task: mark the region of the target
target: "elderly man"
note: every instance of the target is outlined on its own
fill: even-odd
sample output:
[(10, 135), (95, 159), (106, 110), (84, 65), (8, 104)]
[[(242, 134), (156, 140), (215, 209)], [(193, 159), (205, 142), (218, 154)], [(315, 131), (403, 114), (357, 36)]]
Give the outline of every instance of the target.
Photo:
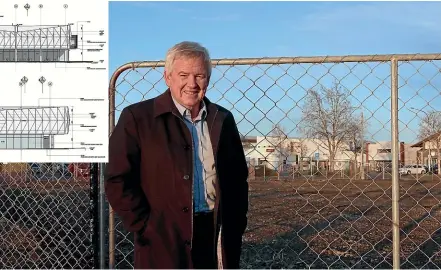
[(126, 229), (135, 234), (135, 268), (197, 268), (212, 269), (220, 267), (225, 268), (239, 268), (242, 238), (247, 225), (248, 197), (248, 170), (239, 133), (232, 112), (210, 101), (205, 96), (211, 74), (211, 61), (207, 50), (196, 42), (182, 42), (168, 50), (165, 62), (164, 76), (168, 89), (157, 97), (131, 105), (123, 109), (118, 122), (110, 138), (109, 147), (109, 162), (106, 167), (105, 178), (105, 189), (109, 203), (120, 217)]

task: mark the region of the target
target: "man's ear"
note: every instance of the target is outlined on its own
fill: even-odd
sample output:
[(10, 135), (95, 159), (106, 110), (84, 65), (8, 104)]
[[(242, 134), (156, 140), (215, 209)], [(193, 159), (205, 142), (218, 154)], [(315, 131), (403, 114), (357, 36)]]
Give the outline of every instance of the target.
[(166, 85), (169, 87), (170, 85), (170, 76), (169, 74), (165, 69), (163, 75)]

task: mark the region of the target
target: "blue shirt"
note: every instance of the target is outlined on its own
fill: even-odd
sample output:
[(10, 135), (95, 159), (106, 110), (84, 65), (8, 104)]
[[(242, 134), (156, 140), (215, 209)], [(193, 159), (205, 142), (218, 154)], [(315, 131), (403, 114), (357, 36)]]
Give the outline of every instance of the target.
[(201, 108), (197, 117), (193, 120), (192, 120), (190, 111), (173, 99), (174, 102), (177, 108), (183, 117), (185, 123), (191, 133), (192, 141), (194, 173), (193, 174), (193, 204), (195, 212), (208, 212), (213, 210), (215, 199), (215, 187), (217, 175), (215, 170), (214, 157), (206, 119), (206, 107), (202, 100)]

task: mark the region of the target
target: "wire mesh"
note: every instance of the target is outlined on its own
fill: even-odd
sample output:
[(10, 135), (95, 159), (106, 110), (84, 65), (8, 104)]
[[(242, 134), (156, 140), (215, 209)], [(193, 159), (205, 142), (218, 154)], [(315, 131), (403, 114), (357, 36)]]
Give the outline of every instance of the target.
[[(210, 100), (232, 111), (237, 122), (249, 166), (250, 199), (249, 222), (245, 233), (241, 261), (241, 268), (392, 268), (393, 247), (392, 226), (392, 162), (395, 156), (399, 161), (400, 221), (400, 249), (397, 251), (403, 268), (441, 268), (441, 262), (441, 201), (441, 182), (437, 170), (439, 166), (440, 130), (437, 108), (441, 108), (441, 55), (374, 55), (362, 56), (242, 59), (213, 60), (214, 67), (207, 96)], [(115, 72), (111, 82), (111, 129), (125, 106), (155, 97), (167, 89), (162, 77), (164, 62), (138, 62), (125, 65)], [(115, 246), (109, 246), (111, 266), (117, 268), (133, 268), (133, 236), (124, 229), (119, 218), (115, 216), (115, 228), (110, 227), (110, 238), (114, 237)], [(393, 154), (391, 120), (391, 62), (392, 58), (399, 59), (398, 80), (398, 103), (399, 151)]]
[(97, 214), (95, 210), (93, 201), (95, 189), (91, 189), (90, 180), (90, 164), (38, 163), (1, 163), (0, 168), (0, 233), (1, 237), (0, 246), (0, 268), (5, 269), (25, 268), (32, 269), (38, 268), (53, 269), (67, 268), (71, 269), (84, 268), (94, 268), (95, 252), (94, 245), (97, 240), (93, 239)]

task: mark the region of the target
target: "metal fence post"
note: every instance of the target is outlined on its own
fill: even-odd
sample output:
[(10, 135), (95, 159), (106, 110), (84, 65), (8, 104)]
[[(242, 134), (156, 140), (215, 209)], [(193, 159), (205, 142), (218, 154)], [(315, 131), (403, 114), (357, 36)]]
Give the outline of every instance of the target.
[(100, 199), (99, 204), (100, 202), (99, 213), (99, 234), (100, 240), (99, 238), (100, 244), (99, 242), (100, 250), (100, 259), (99, 257), (100, 263), (100, 269), (104, 269), (105, 267), (105, 258), (104, 254), (105, 250), (105, 239), (106, 235), (105, 228), (106, 228), (105, 223), (105, 203), (106, 197), (105, 199), (104, 184), (104, 172), (105, 164), (101, 163), (99, 165), (99, 193)]
[(95, 269), (99, 268), (99, 256), (100, 252), (102, 252), (99, 248), (98, 241), (100, 233), (99, 232), (99, 224), (98, 191), (98, 172), (97, 163), (90, 163), (90, 199), (91, 221), (90, 219), (91, 225), (91, 239), (92, 245), (91, 247), (93, 256), (93, 262), (92, 264)]
[[(128, 67), (122, 66), (115, 71), (112, 76), (109, 85), (109, 137), (112, 132), (115, 126), (115, 112), (116, 108), (115, 104), (115, 100), (116, 82), (120, 74)], [(109, 268), (114, 270), (115, 264), (115, 234), (114, 213), (112, 208), (109, 203), (108, 208), (109, 209), (108, 216), (109, 250)], [(104, 177), (103, 180), (104, 182)]]
[(399, 216), (399, 176), (398, 171), (399, 169), (398, 164), (399, 152), (398, 107), (398, 62), (396, 58), (391, 58), (391, 113), (392, 147), (392, 203), (393, 247), (393, 269), (400, 269), (400, 239)]

